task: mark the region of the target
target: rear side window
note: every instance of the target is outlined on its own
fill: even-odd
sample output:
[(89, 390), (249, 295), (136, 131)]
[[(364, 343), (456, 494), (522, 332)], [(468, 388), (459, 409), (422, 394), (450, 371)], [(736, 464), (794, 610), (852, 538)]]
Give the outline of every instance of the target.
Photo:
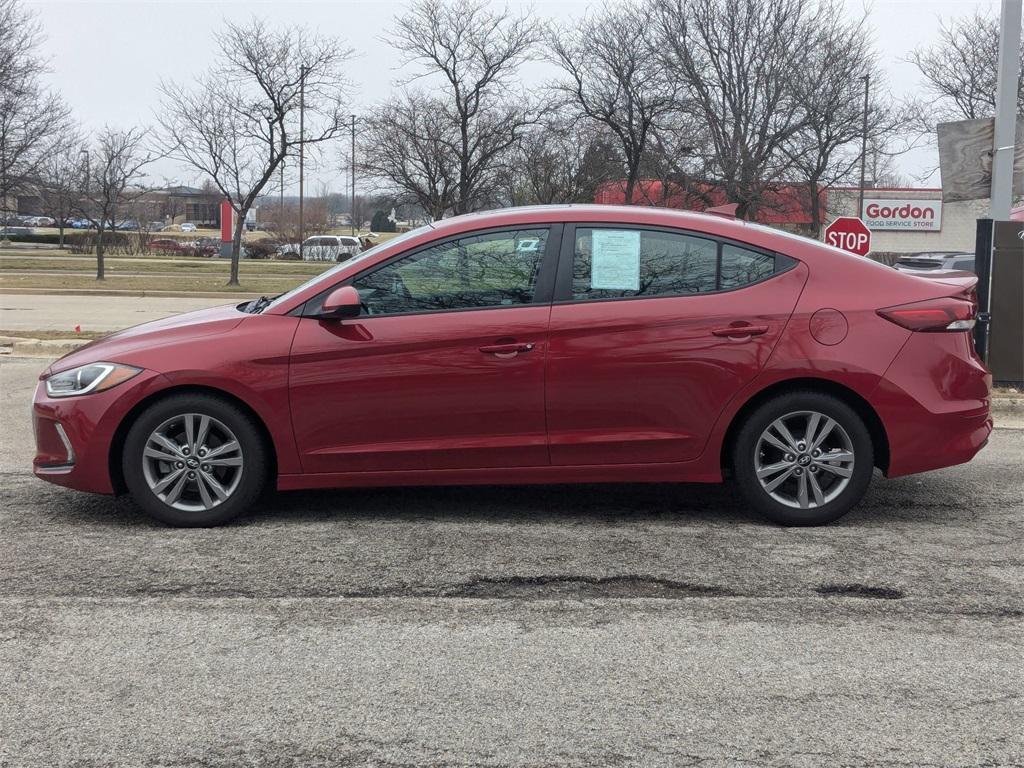
[(715, 240), (657, 231), (623, 229), (577, 228), (573, 264), (572, 296), (577, 300), (667, 295), (686, 295), (716, 290), (717, 244)]
[(727, 243), (722, 244), (719, 290), (731, 290), (766, 278), (775, 272), (775, 259), (773, 255), (750, 250)]
[(695, 235), (652, 230), (577, 227), (573, 263), (572, 300), (689, 295), (736, 289), (757, 282), (789, 268), (796, 262), (784, 256), (766, 253)]

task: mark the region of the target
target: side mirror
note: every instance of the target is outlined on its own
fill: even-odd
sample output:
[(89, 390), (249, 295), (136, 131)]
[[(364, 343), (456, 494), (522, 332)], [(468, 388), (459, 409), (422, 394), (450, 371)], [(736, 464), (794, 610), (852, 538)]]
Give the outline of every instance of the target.
[(320, 319), (343, 319), (357, 317), (361, 312), (362, 303), (357, 290), (350, 285), (339, 287), (329, 294), (323, 303), (321, 312), (316, 316)]

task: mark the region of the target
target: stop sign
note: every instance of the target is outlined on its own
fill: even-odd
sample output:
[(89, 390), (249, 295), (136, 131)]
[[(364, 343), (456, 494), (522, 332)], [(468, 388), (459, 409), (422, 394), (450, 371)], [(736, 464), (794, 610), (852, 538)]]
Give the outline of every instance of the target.
[(865, 256), (871, 251), (871, 232), (860, 218), (852, 217), (838, 217), (826, 229), (824, 235), (824, 241), (830, 245), (847, 251), (859, 256)]

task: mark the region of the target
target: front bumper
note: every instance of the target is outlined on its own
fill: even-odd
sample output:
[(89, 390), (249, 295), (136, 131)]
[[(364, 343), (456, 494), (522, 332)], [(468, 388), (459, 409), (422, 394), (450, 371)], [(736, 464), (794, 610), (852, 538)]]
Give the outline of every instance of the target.
[(150, 395), (168, 386), (169, 382), (160, 374), (145, 369), (141, 374), (107, 391), (66, 398), (49, 398), (42, 380), (37, 386), (33, 403), (33, 423), (36, 445), (36, 454), (33, 460), (33, 471), (36, 476), (48, 482), (82, 491), (110, 494), (115, 492), (110, 465), (111, 449), (119, 427), (132, 409)]

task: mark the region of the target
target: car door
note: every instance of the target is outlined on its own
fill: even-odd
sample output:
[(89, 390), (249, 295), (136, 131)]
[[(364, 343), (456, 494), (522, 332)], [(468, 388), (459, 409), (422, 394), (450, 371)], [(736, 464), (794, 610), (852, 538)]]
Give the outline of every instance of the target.
[[(533, 466), (548, 465), (544, 403), (544, 367), (548, 321), (560, 227), (526, 226), (460, 235), (408, 252), (368, 269), (347, 282), (355, 286), (364, 304), (361, 316), (340, 322), (312, 318), (328, 291), (307, 303), (292, 344), (290, 381), (292, 420), (305, 473), (333, 473)], [(522, 252), (520, 242), (539, 239), (546, 247)]]
[(308, 261), (320, 261), (324, 260), (324, 250), (321, 237), (311, 237), (302, 242), (303, 260)]
[(693, 233), (675, 230), (582, 225), (567, 226), (550, 325), (546, 393), (551, 460), (554, 465), (575, 465), (680, 462), (699, 457), (715, 420), (729, 399), (762, 369), (794, 308), (807, 274), (805, 266), (787, 257)]

